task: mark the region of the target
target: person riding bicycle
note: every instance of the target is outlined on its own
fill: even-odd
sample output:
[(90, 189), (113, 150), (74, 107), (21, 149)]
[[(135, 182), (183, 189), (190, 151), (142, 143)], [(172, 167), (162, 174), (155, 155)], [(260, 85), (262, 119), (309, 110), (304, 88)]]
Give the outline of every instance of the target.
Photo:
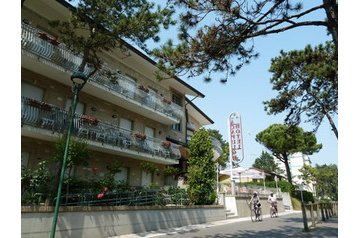
[(276, 197), (273, 192), (271, 192), (269, 197), (268, 198), (267, 202), (271, 204), (271, 208), (272, 207), (274, 208), (276, 213), (277, 213), (278, 209), (277, 211), (277, 201)]
[(253, 206), (255, 210), (256, 212), (258, 208), (259, 210), (261, 206), (259, 197), (257, 192), (255, 191), (253, 194), (249, 203), (252, 204), (253, 202)]

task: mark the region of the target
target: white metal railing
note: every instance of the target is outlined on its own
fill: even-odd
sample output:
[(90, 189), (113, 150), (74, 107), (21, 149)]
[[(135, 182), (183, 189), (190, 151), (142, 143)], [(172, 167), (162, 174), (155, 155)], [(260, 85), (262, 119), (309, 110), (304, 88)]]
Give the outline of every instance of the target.
[[(178, 121), (184, 116), (183, 108), (176, 104), (164, 99), (161, 95), (153, 92), (146, 92), (140, 89), (138, 85), (131, 84), (128, 78), (117, 70), (113, 69), (106, 64), (104, 64), (101, 69), (91, 76), (89, 81), (105, 87), (115, 93), (122, 95), (125, 100), (134, 101), (143, 106), (150, 108), (158, 113), (168, 116)], [(78, 70), (83, 58), (81, 54), (76, 55), (67, 48), (64, 44), (57, 41), (53, 36), (34, 27), (29, 24), (22, 22), (21, 41), (21, 48), (27, 53), (37, 57), (43, 59), (45, 63), (64, 71), (70, 71), (74, 72)], [(93, 67), (86, 63), (83, 73), (88, 74), (93, 71)]]

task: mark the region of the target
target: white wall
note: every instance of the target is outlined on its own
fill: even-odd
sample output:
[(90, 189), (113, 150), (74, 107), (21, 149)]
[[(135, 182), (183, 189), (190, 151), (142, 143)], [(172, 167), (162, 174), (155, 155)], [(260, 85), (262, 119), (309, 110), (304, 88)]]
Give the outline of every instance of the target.
[[(65, 212), (60, 210), (57, 226), (56, 237), (93, 238), (109, 237), (132, 233), (138, 233), (142, 232), (203, 223), (226, 219), (225, 209), (224, 206), (214, 206), (195, 206), (168, 208), (168, 207), (141, 208), (131, 207), (124, 209), (120, 207), (84, 207), (80, 209), (69, 209)], [(25, 213), (24, 208), (21, 217), (21, 238), (49, 238), (53, 215), (53, 211), (33, 212), (29, 209)]]

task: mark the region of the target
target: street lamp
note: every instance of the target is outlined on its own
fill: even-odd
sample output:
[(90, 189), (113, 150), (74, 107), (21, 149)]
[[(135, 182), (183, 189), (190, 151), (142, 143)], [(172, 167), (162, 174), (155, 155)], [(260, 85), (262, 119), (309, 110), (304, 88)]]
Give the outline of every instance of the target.
[(69, 112), (69, 122), (64, 152), (61, 170), (58, 187), (55, 207), (54, 210), (54, 216), (53, 218), (51, 232), (50, 237), (53, 238), (55, 237), (55, 234), (58, 217), (62, 187), (63, 182), (65, 173), (68, 154), (70, 140), (73, 123), (76, 107), (77, 105), (78, 95), (80, 91), (86, 83), (88, 79), (86, 75), (81, 72), (74, 72), (71, 76), (71, 80), (73, 84), (72, 91), (73, 95)]

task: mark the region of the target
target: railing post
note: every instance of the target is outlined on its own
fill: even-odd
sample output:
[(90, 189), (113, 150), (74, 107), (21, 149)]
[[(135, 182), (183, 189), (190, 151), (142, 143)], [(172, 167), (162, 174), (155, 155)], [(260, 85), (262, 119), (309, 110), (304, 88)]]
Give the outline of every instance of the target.
[(323, 206), (323, 203), (320, 203), (321, 217), (323, 222), (324, 221), (327, 220), (325, 218)]
[(312, 203), (309, 204), (310, 208), (310, 214), (311, 218), (312, 226), (315, 227), (315, 219), (313, 209), (314, 204)]

